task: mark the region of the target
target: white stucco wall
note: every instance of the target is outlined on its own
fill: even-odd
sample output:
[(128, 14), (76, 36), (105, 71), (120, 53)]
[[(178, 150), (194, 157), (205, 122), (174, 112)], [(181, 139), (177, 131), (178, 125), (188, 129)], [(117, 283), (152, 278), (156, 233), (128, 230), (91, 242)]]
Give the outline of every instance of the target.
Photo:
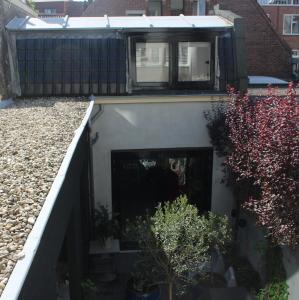
[[(240, 254), (245, 256), (249, 259), (253, 266), (260, 274), (262, 280), (265, 280), (265, 264), (263, 253), (258, 250), (259, 245), (266, 245), (265, 235), (266, 237), (266, 231), (261, 228), (256, 226), (254, 218), (253, 218), (248, 215), (242, 215), (247, 221), (247, 225), (244, 229), (240, 229), (239, 236)], [(283, 259), (284, 266), (286, 273), (286, 277), (287, 283), (289, 287), (289, 295), (288, 300), (299, 300), (299, 248), (292, 250), (287, 247), (282, 247)]]
[[(111, 150), (145, 149), (166, 148), (201, 147), (211, 147), (204, 117), (203, 112), (211, 107), (212, 104), (207, 102), (191, 102), (189, 103), (161, 103), (139, 104), (109, 104), (101, 106), (103, 110), (101, 114), (94, 122), (92, 126), (92, 137), (97, 133), (99, 137), (93, 148), (95, 201), (110, 208), (112, 203), (111, 186)], [(230, 214), (233, 202), (230, 190), (221, 181), (223, 174), (221, 168), (221, 160), (214, 154), (212, 188), (212, 210), (215, 212)], [(95, 111), (99, 108), (95, 107)]]

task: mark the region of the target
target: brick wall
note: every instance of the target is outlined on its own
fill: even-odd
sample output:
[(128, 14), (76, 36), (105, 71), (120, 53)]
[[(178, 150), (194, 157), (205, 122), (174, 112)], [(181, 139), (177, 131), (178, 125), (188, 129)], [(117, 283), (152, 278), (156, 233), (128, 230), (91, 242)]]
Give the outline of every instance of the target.
[(296, 49), (299, 50), (299, 36), (297, 35), (284, 35), (283, 32), (283, 26), (284, 14), (299, 14), (299, 6), (264, 6), (262, 7), (267, 15), (268, 13), (272, 25), (281, 36), (289, 45), (292, 49)]
[(85, 7), (84, 6), (84, 2), (76, 1), (51, 1), (47, 2), (35, 2), (35, 7), (37, 11), (38, 9), (39, 15), (40, 16), (44, 16), (44, 10), (47, 9), (56, 9), (56, 14), (54, 15), (63, 16), (68, 15), (71, 17), (77, 17), (82, 16)]
[[(123, 1), (117, 0), (96, 0), (89, 5), (83, 14), (85, 16), (102, 16), (106, 14), (110, 16), (122, 16), (126, 15), (126, 10), (144, 10), (146, 13), (147, 9), (149, 0), (121, 0)], [(170, 0), (162, 0), (162, 15), (168, 16), (172, 14)], [(192, 15), (192, 5), (195, 0), (184, 0), (184, 15)]]
[(248, 61), (248, 75), (269, 76), (279, 77), (287, 79), (291, 77), (292, 68), (291, 65), (291, 54), (290, 49), (286, 42), (282, 39), (272, 26), (267, 16), (263, 10), (255, 0), (244, 0), (240, 1), (230, 0), (211, 0), (208, 9), (210, 9), (217, 3), (221, 4), (224, 9), (227, 9), (241, 16), (245, 19), (246, 29), (245, 35)]

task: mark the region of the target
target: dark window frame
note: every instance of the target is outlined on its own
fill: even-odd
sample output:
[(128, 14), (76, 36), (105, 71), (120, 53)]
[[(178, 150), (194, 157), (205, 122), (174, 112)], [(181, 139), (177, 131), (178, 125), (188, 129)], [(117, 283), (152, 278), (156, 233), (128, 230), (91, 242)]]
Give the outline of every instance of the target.
[(186, 1), (182, 0), (183, 4), (183, 5), (182, 9), (173, 9), (171, 8), (171, 4), (170, 2), (170, 7), (171, 15), (176, 16), (182, 14), (184, 14), (186, 6), (185, 2)]
[[(214, 71), (215, 58), (215, 35), (207, 32), (197, 32), (196, 34), (184, 33), (165, 33), (162, 32), (157, 34), (152, 34), (150, 33), (137, 35), (131, 37), (131, 44), (129, 71), (130, 77), (132, 81), (132, 90), (143, 90), (148, 88), (155, 89), (162, 89), (177, 90), (184, 89), (207, 90), (214, 90), (215, 70)], [(137, 82), (136, 61), (136, 44), (141, 42), (142, 43), (150, 42), (149, 43), (169, 43), (169, 79), (168, 83), (162, 82)], [(209, 42), (211, 46), (210, 67), (210, 81), (178, 81), (178, 74), (179, 61), (178, 50), (178, 42)]]
[(111, 150), (111, 158), (110, 156), (111, 164), (111, 187), (112, 211), (119, 213), (120, 211), (120, 199), (117, 198), (117, 191), (116, 193), (117, 185), (117, 174), (114, 163), (115, 163), (116, 159), (125, 159), (129, 157), (140, 158), (138, 159), (152, 157), (159, 154), (173, 156), (171, 157), (176, 157), (189, 156), (200, 157), (204, 151), (209, 156), (210, 162), (210, 166), (208, 176), (210, 176), (209, 184), (207, 188), (208, 194), (209, 192), (208, 198), (204, 198), (209, 201), (209, 205), (208, 211), (211, 211), (212, 207), (212, 197), (213, 175), (214, 175), (213, 170), (214, 161), (213, 154), (213, 147), (179, 147), (177, 148), (165, 148), (135, 149), (115, 150)]
[(163, 1), (161, 0), (148, 0), (147, 7), (147, 15), (150, 16), (154, 16), (156, 15), (151, 15), (150, 12), (149, 6), (151, 2), (159, 2), (160, 6), (160, 15), (157, 16), (163, 16)]

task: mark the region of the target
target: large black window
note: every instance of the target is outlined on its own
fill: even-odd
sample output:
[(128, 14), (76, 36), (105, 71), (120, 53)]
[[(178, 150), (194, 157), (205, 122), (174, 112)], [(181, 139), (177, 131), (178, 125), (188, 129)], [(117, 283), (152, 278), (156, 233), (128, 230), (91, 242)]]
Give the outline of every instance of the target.
[(112, 151), (112, 195), (113, 211), (119, 215), (121, 225), (123, 225), (127, 219), (131, 219), (138, 215), (143, 215), (147, 212), (152, 213), (154, 209), (158, 204), (167, 201), (172, 201), (180, 195), (186, 194), (191, 203), (197, 206), (200, 212), (205, 212), (211, 210), (211, 194), (213, 153), (212, 149), (206, 148), (193, 148), (189, 149), (175, 149), (116, 151)]
[(132, 39), (130, 72), (133, 84), (133, 89), (137, 90), (139, 89), (155, 87), (155, 88), (184, 89), (192, 88), (197, 89), (210, 89), (213, 87), (214, 73), (214, 60), (215, 50), (213, 50), (214, 43), (208, 38), (201, 39), (192, 37), (189, 39), (185, 37), (174, 37), (170, 36), (166, 38), (161, 35), (154, 38), (149, 38), (137, 37)]

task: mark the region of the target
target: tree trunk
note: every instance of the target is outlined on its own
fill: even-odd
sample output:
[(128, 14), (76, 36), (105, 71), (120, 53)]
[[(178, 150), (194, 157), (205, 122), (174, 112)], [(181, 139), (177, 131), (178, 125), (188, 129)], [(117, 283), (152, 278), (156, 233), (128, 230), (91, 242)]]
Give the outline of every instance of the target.
[(172, 300), (173, 298), (173, 282), (171, 282), (173, 281), (169, 282), (168, 289), (169, 300)]

